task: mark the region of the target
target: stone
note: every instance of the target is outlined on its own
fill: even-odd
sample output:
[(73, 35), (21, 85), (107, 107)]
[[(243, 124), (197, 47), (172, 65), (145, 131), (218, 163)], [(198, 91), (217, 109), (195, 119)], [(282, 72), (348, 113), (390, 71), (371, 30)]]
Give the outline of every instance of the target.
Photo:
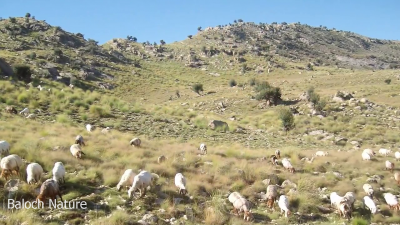
[(208, 125), (209, 128), (213, 130), (218, 129), (223, 129), (221, 130), (225, 131), (229, 130), (229, 127), (227, 123), (223, 121), (217, 120), (211, 120)]

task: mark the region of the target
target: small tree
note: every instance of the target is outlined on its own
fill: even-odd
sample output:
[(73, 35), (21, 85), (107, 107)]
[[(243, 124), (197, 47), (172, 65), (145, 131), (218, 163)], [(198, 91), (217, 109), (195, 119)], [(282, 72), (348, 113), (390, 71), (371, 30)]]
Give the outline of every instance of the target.
[(196, 85), (195, 83), (192, 87), (192, 90), (198, 94), (200, 94), (201, 91), (205, 91), (203, 89), (203, 85), (198, 83)]
[(84, 35), (81, 33), (77, 33), (76, 36), (83, 38), (84, 38)]
[(229, 82), (230, 87), (233, 87), (237, 85), (237, 82), (233, 79), (232, 78)]
[(16, 18), (14, 17), (9, 17), (11, 23), (16, 23)]
[(31, 77), (32, 73), (29, 66), (25, 65), (15, 65), (13, 69), (14, 71), (15, 76), (18, 80), (23, 81), (26, 83), (28, 83), (32, 81)]
[(287, 134), (287, 132), (295, 127), (294, 116), (291, 110), (286, 108), (280, 108), (278, 112), (279, 114), (279, 119), (281, 120), (283, 129)]
[(236, 20), (239, 22), (243, 22), (243, 20), (241, 19)]
[(201, 31), (202, 27), (200, 26), (196, 29), (199, 31)]
[(278, 103), (281, 99), (281, 91), (279, 87), (275, 87), (271, 86), (268, 82), (264, 82), (257, 84), (257, 86), (255, 87), (255, 91), (259, 93), (256, 95), (256, 99), (260, 101), (261, 100), (266, 100), (267, 102), (268, 103), (272, 105), (277, 105)]
[(165, 45), (166, 43), (164, 40), (160, 40), (160, 43), (161, 45)]
[(192, 39), (192, 35), (188, 35), (188, 38), (191, 39)]
[(31, 16), (31, 14), (30, 13), (26, 13), (25, 17), (30, 18)]

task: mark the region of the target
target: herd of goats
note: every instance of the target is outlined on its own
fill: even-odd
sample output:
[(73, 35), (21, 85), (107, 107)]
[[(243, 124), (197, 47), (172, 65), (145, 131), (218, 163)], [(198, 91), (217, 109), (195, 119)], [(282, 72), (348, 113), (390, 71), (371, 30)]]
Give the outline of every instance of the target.
[[(139, 198), (143, 197), (148, 189), (158, 177), (158, 175), (144, 170), (137, 174), (131, 169), (127, 169), (123, 174), (116, 188), (119, 192), (122, 188), (128, 189), (128, 198), (136, 197), (135, 192), (139, 190)], [(62, 162), (55, 162), (52, 172), (53, 177), (44, 181), (40, 188), (40, 192), (36, 200), (44, 203), (47, 198), (56, 201), (58, 195), (63, 202), (59, 185), (64, 184), (65, 168)], [(21, 158), (15, 154), (10, 155), (10, 144), (4, 140), (0, 142), (0, 154), (6, 156), (1, 159), (0, 165), (2, 170), (0, 176), (8, 180), (13, 173), (19, 176), (19, 171), (25, 164)], [(338, 195), (335, 191), (330, 194), (331, 206), (335, 207), (341, 217), (350, 219), (356, 198), (354, 192), (347, 192), (343, 197)], [(273, 208), (276, 201), (282, 213), (287, 217), (291, 212), (289, 209), (289, 198), (285, 195), (280, 195), (278, 199), (278, 185), (268, 185), (266, 195), (267, 207)], [(242, 211), (244, 220), (249, 221), (253, 219), (251, 208), (251, 203), (238, 192), (234, 192), (229, 195), (228, 199), (233, 205), (233, 213), (238, 216)], [(26, 170), (28, 184), (32, 184), (40, 182), (43, 174), (43, 167), (39, 164), (34, 162), (27, 165)], [(373, 199), (374, 191), (373, 186), (367, 183), (363, 185), (363, 189), (367, 195), (363, 199), (364, 205), (374, 214), (378, 211)], [(83, 152), (81, 146), (85, 146), (84, 138), (79, 134), (75, 139), (75, 143), (71, 145), (70, 150), (71, 154), (78, 159), (82, 159)], [(179, 190), (179, 194), (183, 195), (187, 195), (186, 184), (186, 179), (181, 172), (175, 175), (175, 185)], [(396, 196), (390, 193), (384, 193), (383, 196), (390, 209), (399, 210), (400, 205)], [(362, 153), (362, 160), (371, 160), (376, 154), (372, 149), (365, 149)], [(283, 158), (281, 161), (282, 166), (290, 172), (294, 174), (295, 170), (288, 158)], [(280, 151), (276, 150), (274, 155), (270, 156), (272, 164), (277, 165), (280, 158)], [(130, 145), (136, 147), (141, 147), (141, 139), (135, 138), (130, 141)], [(203, 142), (198, 149), (202, 155), (207, 154), (207, 147)], [(394, 164), (388, 160), (385, 163), (385, 168), (393, 172), (394, 168)], [(391, 150), (381, 148), (378, 152), (382, 155), (387, 156), (392, 153)], [(322, 151), (317, 151), (313, 156), (312, 161), (314, 157), (326, 156), (330, 153)], [(400, 173), (395, 171), (394, 178), (400, 186)], [(87, 123), (86, 128), (87, 132), (92, 132), (93, 126)], [(167, 158), (163, 155), (158, 158), (158, 163), (164, 162)], [(400, 160), (400, 152), (394, 152), (395, 160)], [(100, 132), (104, 133), (108, 132), (110, 128), (106, 127)], [(7, 107), (5, 111), (15, 111), (15, 108)], [(21, 113), (29, 113), (29, 109), (24, 109)]]

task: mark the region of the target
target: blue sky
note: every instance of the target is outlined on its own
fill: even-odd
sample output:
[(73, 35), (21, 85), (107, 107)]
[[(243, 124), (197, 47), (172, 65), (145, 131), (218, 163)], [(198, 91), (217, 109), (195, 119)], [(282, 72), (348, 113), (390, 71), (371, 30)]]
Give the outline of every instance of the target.
[(127, 34), (137, 37), (139, 42), (149, 41), (158, 42), (162, 39), (168, 43), (185, 39), (190, 34), (196, 34), (198, 26), (204, 27), (222, 25), (231, 23), (236, 19), (242, 19), (246, 22), (264, 23), (281, 22), (298, 22), (315, 26), (321, 25), (340, 30), (350, 31), (374, 38), (400, 40), (400, 0), (367, 1), (363, 0), (252, 0), (245, 1), (233, 0), (172, 0), (168, 1), (156, 0), (150, 1), (118, 0), (109, 1), (101, 0), (97, 1), (89, 0), (3, 0), (1, 4), (0, 17), (6, 18), (10, 16), (17, 17), (24, 16), (28, 11), (39, 20), (46, 20), (50, 25), (62, 27), (64, 30), (75, 33), (79, 32), (84, 34), (85, 38), (91, 38), (97, 40), (101, 44), (113, 38), (126, 38)]

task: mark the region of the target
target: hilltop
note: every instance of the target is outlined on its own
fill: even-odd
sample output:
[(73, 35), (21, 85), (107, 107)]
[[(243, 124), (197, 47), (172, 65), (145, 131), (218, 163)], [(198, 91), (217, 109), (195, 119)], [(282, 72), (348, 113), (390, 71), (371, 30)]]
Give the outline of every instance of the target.
[[(390, 211), (382, 196), (385, 191), (399, 195), (391, 173), (384, 170), (384, 161), (393, 157), (378, 156), (370, 162), (361, 161), (361, 149), (387, 148), (397, 152), (400, 115), (399, 77), (400, 42), (396, 41), (373, 39), (350, 32), (299, 24), (258, 24), (243, 22), (202, 29), (182, 41), (169, 44), (161, 43), (139, 43), (133, 37), (113, 39), (102, 45), (80, 33), (75, 34), (31, 17), (17, 17), (0, 20), (0, 138), (11, 142), (11, 153), (20, 155), (25, 161), (41, 163), (49, 179), (54, 161), (64, 161), (67, 171), (67, 181), (62, 191), (67, 200), (87, 200), (90, 204), (89, 211), (27, 211), (4, 213), (10, 224), (25, 222), (35, 224), (52, 223), (101, 224), (104, 219), (111, 224), (134, 224), (125, 221), (157, 220), (159, 224), (239, 224), (244, 220), (229, 215), (230, 204), (225, 201), (229, 191), (239, 191), (254, 204), (255, 223), (283, 224), (289, 221), (266, 207), (262, 201), (267, 184), (283, 185), (281, 192), (290, 196), (292, 212), (298, 212), (289, 219), (290, 223), (338, 223), (343, 221), (329, 207), (328, 193), (335, 191), (342, 195), (348, 191), (356, 192), (357, 200), (353, 221), (358, 224), (398, 222), (400, 217)], [(142, 200), (128, 201), (126, 192), (117, 192), (114, 188), (127, 168), (148, 170), (161, 176), (154, 189)], [(362, 186), (367, 180), (372, 183), (376, 191), (381, 213), (372, 217), (361, 206)], [(73, 159), (69, 152), (69, 147), (79, 132), (90, 145), (83, 148), (87, 155), (81, 160)], [(293, 175), (280, 166), (273, 166), (268, 159), (279, 148), (283, 157), (289, 158), (297, 172)], [(189, 196), (177, 196), (172, 177), (179, 171), (187, 175)], [(21, 183), (15, 198), (36, 198), (38, 185), (31, 186)], [(36, 114), (36, 121), (31, 121), (18, 114), (8, 114), (3, 109), (7, 106), (13, 106), (19, 111), (26, 107)], [(282, 129), (281, 110), (288, 110), (293, 117), (295, 126), (287, 131)], [(267, 101), (259, 96), (266, 86), (281, 93), (280, 98)], [(26, 82), (16, 79), (16, 68), (27, 68), (33, 73)], [(208, 127), (211, 120), (225, 121), (229, 127), (214, 129)], [(139, 150), (128, 145), (132, 137), (140, 137), (143, 142)], [(311, 159), (317, 149), (329, 152), (329, 157)], [(199, 155), (197, 149), (201, 142), (208, 145), (208, 155)], [(88, 122), (96, 127), (95, 133), (87, 133), (83, 128)], [(163, 154), (168, 158), (165, 164), (157, 164), (157, 158)], [(8, 187), (1, 191), (1, 199), (6, 200), (9, 193)], [(99, 132), (106, 127), (112, 128), (110, 133)], [(7, 181), (0, 179), (5, 186)]]

